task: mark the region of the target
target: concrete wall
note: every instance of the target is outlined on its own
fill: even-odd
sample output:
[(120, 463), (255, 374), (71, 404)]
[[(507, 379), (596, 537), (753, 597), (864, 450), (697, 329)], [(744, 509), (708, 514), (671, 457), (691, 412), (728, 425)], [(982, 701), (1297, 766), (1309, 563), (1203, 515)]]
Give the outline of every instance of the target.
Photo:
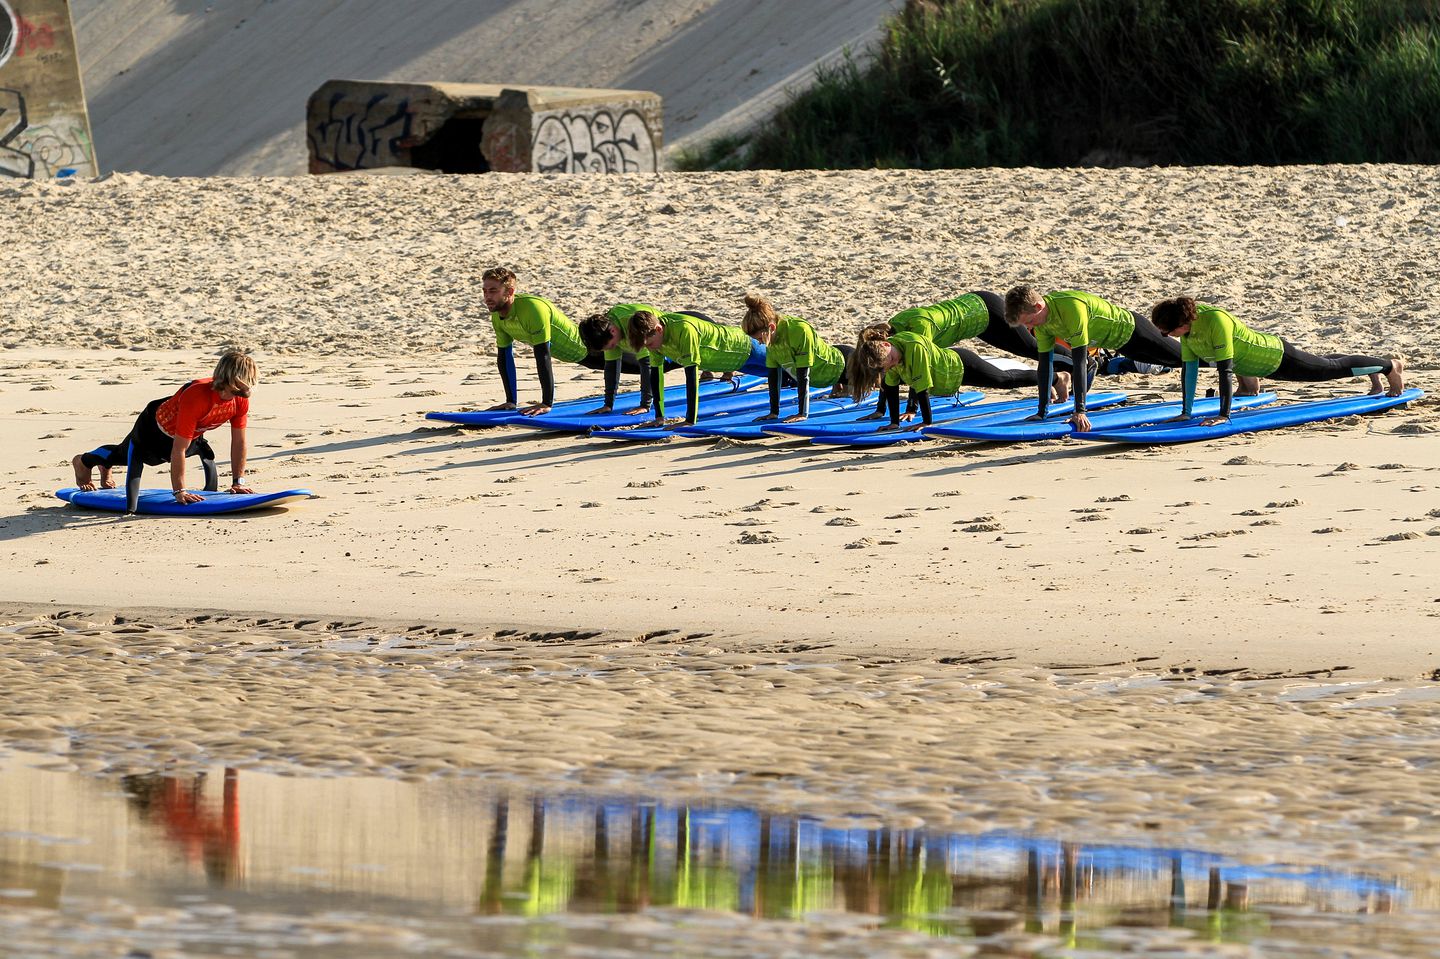
[(332, 80), (311, 95), (306, 113), (310, 173), (322, 173), (390, 167), (420, 167), (457, 172), (656, 172), (662, 163), (662, 105), (660, 97), (650, 92), (553, 87), (510, 88), (477, 84), (415, 84)]
[(98, 173), (71, 20), (68, 0), (0, 0), (0, 177), (50, 178), (72, 170), (77, 175), (94, 176)]

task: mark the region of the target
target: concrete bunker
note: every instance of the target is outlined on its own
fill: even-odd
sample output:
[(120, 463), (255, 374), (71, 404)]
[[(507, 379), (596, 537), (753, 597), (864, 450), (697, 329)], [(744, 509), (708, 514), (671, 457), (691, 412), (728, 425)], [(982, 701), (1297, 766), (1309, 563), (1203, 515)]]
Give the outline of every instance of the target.
[(662, 105), (660, 96), (649, 92), (552, 87), (513, 88), (477, 84), (395, 83), (331, 80), (311, 95), (307, 108), (309, 171), (315, 174), (394, 167), (422, 168), (447, 173), (519, 172), (569, 173), (592, 172), (657, 172), (662, 164)]

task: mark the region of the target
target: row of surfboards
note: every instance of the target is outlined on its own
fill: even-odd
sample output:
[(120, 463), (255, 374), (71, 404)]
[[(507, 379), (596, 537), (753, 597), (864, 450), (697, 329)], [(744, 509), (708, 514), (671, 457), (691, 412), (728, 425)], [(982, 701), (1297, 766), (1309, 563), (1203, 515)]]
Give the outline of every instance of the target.
[[(812, 443), (860, 448), (919, 442), (932, 438), (954, 438), (1001, 442), (1021, 442), (1070, 436), (1097, 441), (1145, 444), (1190, 442), (1386, 410), (1420, 398), (1424, 392), (1411, 388), (1396, 397), (1361, 395), (1279, 404), (1271, 393), (1235, 398), (1229, 421), (1205, 427), (1201, 420), (1218, 412), (1218, 399), (1198, 399), (1189, 419), (1175, 421), (1181, 410), (1179, 402), (1130, 404), (1123, 392), (1096, 392), (1087, 397), (1091, 430), (1076, 433), (1069, 423), (1070, 404), (1056, 404), (1044, 419), (1034, 419), (1037, 407), (1035, 399), (986, 402), (983, 393), (969, 392), (932, 403), (933, 424), (915, 429), (880, 432), (884, 420), (867, 419), (875, 410), (874, 399), (858, 403), (828, 398), (824, 389), (813, 392), (809, 417), (804, 422), (757, 421), (769, 408), (768, 388), (762, 381), (742, 389), (720, 381), (701, 384), (702, 415), (696, 424), (671, 430), (648, 427), (645, 417), (594, 412), (600, 401), (594, 397), (559, 403), (547, 414), (530, 417), (511, 411), (433, 412), (426, 419), (475, 426), (523, 425), (539, 429), (586, 433), (590, 436), (632, 442), (673, 436), (748, 439), (776, 436), (808, 438)], [(215, 515), (283, 505), (314, 495), (306, 488), (252, 494), (204, 493), (200, 504), (179, 505), (167, 489), (148, 489), (139, 494), (138, 513), (153, 515)], [(56, 496), (79, 507), (123, 513), (126, 505), (124, 489), (86, 491), (71, 486), (57, 491)], [(684, 410), (684, 387), (666, 390), (667, 408)], [(633, 407), (640, 397), (635, 393), (617, 396), (616, 409)], [(797, 401), (792, 398), (781, 407), (781, 420), (797, 411)]]
[[(944, 437), (999, 442), (1020, 442), (1067, 437), (1115, 443), (1164, 444), (1200, 441), (1386, 410), (1421, 398), (1423, 391), (1409, 388), (1398, 396), (1356, 395), (1279, 404), (1274, 393), (1234, 397), (1229, 421), (1203, 426), (1203, 420), (1219, 413), (1218, 398), (1196, 399), (1190, 418), (1177, 419), (1183, 410), (1179, 402), (1130, 404), (1124, 392), (1096, 392), (1087, 396), (1091, 429), (1077, 433), (1069, 423), (1070, 403), (1054, 404), (1045, 418), (1036, 420), (1037, 402), (1033, 399), (986, 402), (984, 394), (970, 391), (932, 403), (933, 424), (912, 429), (880, 431), (887, 420), (870, 419), (877, 405), (873, 398), (859, 403), (827, 398), (827, 389), (813, 392), (808, 419), (795, 423), (757, 419), (769, 412), (768, 390), (764, 383), (738, 390), (728, 383), (701, 383), (701, 415), (695, 425), (668, 429), (651, 427), (647, 416), (595, 412), (600, 401), (593, 397), (558, 404), (548, 413), (530, 417), (511, 411), (433, 412), (426, 419), (472, 426), (522, 425), (538, 429), (586, 433), (591, 437), (628, 441), (654, 440), (671, 436), (746, 439), (779, 436), (808, 438), (814, 444), (856, 447), (878, 447)], [(665, 391), (668, 412), (684, 411), (683, 386)], [(614, 407), (621, 411), (638, 403), (638, 393), (618, 396)], [(781, 406), (781, 420), (797, 411), (794, 397)]]

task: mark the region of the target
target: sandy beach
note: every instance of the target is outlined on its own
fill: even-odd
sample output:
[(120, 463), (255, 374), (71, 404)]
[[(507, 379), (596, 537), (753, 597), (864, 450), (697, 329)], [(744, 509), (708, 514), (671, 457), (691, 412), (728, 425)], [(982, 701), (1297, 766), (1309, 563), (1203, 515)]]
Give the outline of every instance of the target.
[[(703, 174), (624, 178), (526, 176), (173, 180), (118, 174), (93, 183), (0, 185), (8, 215), (0, 245), (0, 494), (4, 494), (0, 739), (70, 769), (105, 774), (213, 765), (411, 778), (482, 776), (524, 785), (718, 796), (769, 808), (900, 825), (1182, 841), (1256, 858), (1292, 856), (1412, 873), (1440, 844), (1434, 766), (1440, 413), (1432, 389), (1440, 263), (1433, 254), (1440, 175), (1428, 167), (1332, 168)], [(783, 441), (622, 444), (508, 428), (473, 431), (426, 422), (425, 411), (491, 405), (502, 398), (478, 274), (500, 262), (577, 319), (615, 302), (646, 301), (738, 322), (742, 294), (757, 290), (837, 342), (905, 307), (1019, 282), (1087, 289), (1138, 309), (1165, 295), (1192, 294), (1308, 348), (1402, 354), (1427, 399), (1392, 413), (1166, 449), (1102, 447), (1067, 439), (1015, 447), (950, 441), (867, 455)], [(253, 349), (263, 374), (252, 404), (250, 477), (259, 489), (312, 488), (317, 497), (285, 511), (203, 520), (128, 519), (70, 508), (55, 498), (75, 453), (120, 440), (140, 406), (208, 368), (227, 344)], [(1128, 376), (1100, 382), (1139, 398), (1176, 396), (1177, 376)], [(560, 399), (598, 392), (600, 375), (561, 366)], [(1364, 392), (1363, 381), (1275, 388), (1287, 399)], [(522, 398), (538, 394), (527, 354), (520, 357)]]

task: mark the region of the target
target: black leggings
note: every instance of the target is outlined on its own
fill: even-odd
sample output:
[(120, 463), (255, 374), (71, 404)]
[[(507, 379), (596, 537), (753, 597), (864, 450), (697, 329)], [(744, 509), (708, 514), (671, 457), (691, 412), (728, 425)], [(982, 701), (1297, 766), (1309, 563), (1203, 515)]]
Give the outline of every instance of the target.
[(1115, 352), (1136, 361), (1174, 368), (1179, 368), (1182, 364), (1178, 340), (1166, 335), (1158, 329), (1145, 313), (1132, 311), (1132, 316), (1135, 322), (1134, 333), (1126, 343)]
[(959, 355), (964, 369), (963, 384), (967, 387), (984, 387), (1000, 389), (1018, 388), (1024, 386), (1035, 387), (1038, 383), (1038, 372), (1033, 369), (1005, 369), (991, 363), (968, 348), (955, 346), (949, 348)]
[(1297, 348), (1282, 338), (1283, 354), (1279, 367), (1270, 375), (1273, 379), (1304, 382), (1314, 382), (1368, 375), (1372, 373), (1388, 374), (1394, 369), (1390, 359), (1363, 355), (1334, 354), (1322, 356), (1311, 354)]
[[(128, 435), (118, 444), (103, 446), (81, 456), (82, 463), (89, 468), (126, 466), (127, 511), (132, 513), (136, 511), (144, 465), (156, 466), (170, 462), (174, 439), (161, 430), (156, 419), (156, 410), (170, 397), (163, 397), (152, 401), (142, 410)], [(213, 447), (200, 435), (187, 446), (186, 457), (199, 456), (205, 478), (205, 491), (218, 491), (218, 474)]]
[[(1003, 298), (989, 291), (972, 291), (985, 302), (989, 316), (987, 328), (978, 335), (978, 339), (1006, 352), (1034, 360), (1040, 359), (1035, 337), (1031, 331), (1022, 326), (1012, 326), (1005, 319)], [(1070, 370), (1073, 366), (1070, 349), (1057, 343), (1054, 348), (1054, 364), (1061, 369)]]

